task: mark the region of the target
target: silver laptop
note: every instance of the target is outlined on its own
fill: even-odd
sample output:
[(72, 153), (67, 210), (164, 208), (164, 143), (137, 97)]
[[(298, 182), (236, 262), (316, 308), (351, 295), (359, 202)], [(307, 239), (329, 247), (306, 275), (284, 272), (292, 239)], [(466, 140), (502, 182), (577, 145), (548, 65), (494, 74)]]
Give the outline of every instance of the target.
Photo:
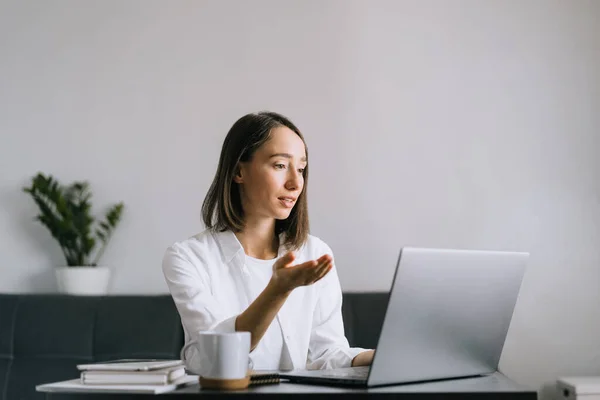
[(369, 387), (487, 375), (496, 372), (517, 299), (529, 254), (518, 252), (403, 248), (398, 259), (385, 316), (373, 362), (370, 367), (363, 367), (321, 370), (299, 370), (281, 373), (281, 377), (294, 382)]

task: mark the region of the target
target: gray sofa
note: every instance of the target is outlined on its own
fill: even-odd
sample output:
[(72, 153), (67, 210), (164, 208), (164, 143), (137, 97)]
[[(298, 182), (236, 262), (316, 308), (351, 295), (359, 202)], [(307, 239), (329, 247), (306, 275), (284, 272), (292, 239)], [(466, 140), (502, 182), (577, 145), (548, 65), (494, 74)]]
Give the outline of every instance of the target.
[[(0, 400), (44, 399), (44, 394), (34, 392), (37, 384), (74, 378), (79, 375), (75, 364), (123, 358), (158, 358), (169, 359), (178, 358), (183, 342), (183, 333), (178, 314), (170, 295), (78, 297), (62, 295), (0, 294)], [(346, 335), (351, 345), (369, 348), (375, 347), (387, 304), (388, 293), (371, 292), (367, 293), (344, 293), (343, 312)]]

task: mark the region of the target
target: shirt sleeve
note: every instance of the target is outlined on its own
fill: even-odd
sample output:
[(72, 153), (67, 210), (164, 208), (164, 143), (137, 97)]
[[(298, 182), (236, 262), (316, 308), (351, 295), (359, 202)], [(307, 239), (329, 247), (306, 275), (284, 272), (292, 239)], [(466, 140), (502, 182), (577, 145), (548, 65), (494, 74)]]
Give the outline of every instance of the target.
[[(334, 266), (328, 274), (320, 281), (316, 285), (320, 284), (317, 302), (314, 313), (309, 345), (307, 364), (307, 369), (324, 369), (350, 367), (354, 357), (367, 349), (361, 348), (351, 348), (345, 335), (342, 314), (342, 292), (334, 261)], [(331, 249), (325, 244), (327, 253), (333, 257)]]
[[(163, 258), (162, 269), (170, 292), (180, 316), (182, 322), (192, 341), (200, 331), (234, 332), (237, 315), (225, 315), (210, 290), (208, 273), (201, 267), (195, 264), (179, 249), (175, 246), (170, 246), (166, 251)], [(193, 347), (186, 352), (186, 358), (191, 357), (188, 353)]]

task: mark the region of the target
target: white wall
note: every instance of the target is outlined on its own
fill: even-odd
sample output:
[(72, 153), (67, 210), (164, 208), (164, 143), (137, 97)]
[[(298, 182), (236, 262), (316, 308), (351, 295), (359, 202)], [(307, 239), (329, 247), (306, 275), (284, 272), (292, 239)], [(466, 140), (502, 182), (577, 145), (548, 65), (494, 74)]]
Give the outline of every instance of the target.
[(400, 245), (526, 250), (532, 255), (502, 361), (503, 371), (520, 382), (541, 388), (561, 374), (600, 373), (600, 163), (596, 154), (600, 148), (600, 1), (467, 1), (149, 1), (0, 1), (0, 292), (55, 292), (52, 267), (64, 263), (58, 246), (43, 227), (32, 221), (37, 208), (21, 189), (37, 171), (51, 173), (64, 182), (85, 178), (92, 184), (96, 211), (122, 199), (128, 208), (103, 261), (115, 269), (111, 293), (166, 293), (159, 265), (166, 246), (201, 230), (200, 205), (213, 176), (222, 140), (235, 119), (250, 111), (269, 109), (287, 114), (306, 133), (311, 159), (309, 194), (313, 232), (334, 249), (344, 290), (388, 290)]

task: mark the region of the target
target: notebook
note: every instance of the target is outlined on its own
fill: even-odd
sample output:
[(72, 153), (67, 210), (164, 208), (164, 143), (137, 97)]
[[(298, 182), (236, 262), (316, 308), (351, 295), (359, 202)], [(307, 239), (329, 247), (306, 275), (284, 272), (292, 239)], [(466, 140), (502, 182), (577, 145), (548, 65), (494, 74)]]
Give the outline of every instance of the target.
[(254, 386), (268, 384), (276, 384), (280, 383), (280, 377), (279, 373), (268, 373), (252, 372), (250, 376), (250, 381), (249, 386)]
[(169, 384), (185, 375), (185, 370), (184, 366), (176, 366), (156, 370), (144, 371), (124, 371), (92, 370), (85, 370), (81, 372), (80, 378), (82, 383), (87, 384)]
[(184, 365), (183, 360), (169, 360), (147, 359), (119, 359), (110, 361), (96, 363), (82, 364), (77, 365), (77, 369), (84, 371), (98, 371), (102, 370), (115, 371), (150, 371), (164, 368)]

